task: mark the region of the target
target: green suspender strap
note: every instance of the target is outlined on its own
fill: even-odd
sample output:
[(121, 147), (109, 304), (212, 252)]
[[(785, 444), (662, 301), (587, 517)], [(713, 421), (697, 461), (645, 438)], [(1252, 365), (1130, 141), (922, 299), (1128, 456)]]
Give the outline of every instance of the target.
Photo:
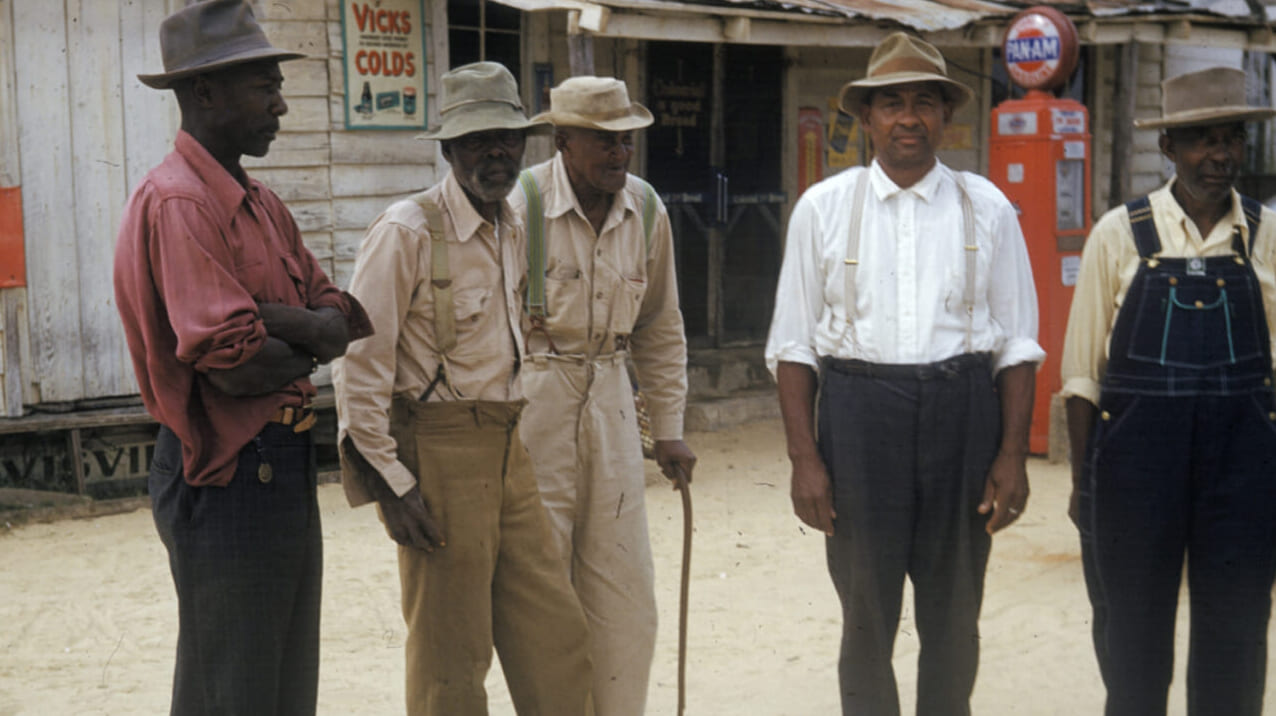
[(455, 318), (448, 250), (441, 209), (436, 202), (426, 197), (424, 191), (410, 197), (424, 211), (431, 247), (431, 288), (434, 306), (434, 330), (439, 362), (438, 372), (421, 399), (425, 401), (441, 380), (456, 395), (447, 376), (447, 354), (457, 346)]
[[(519, 181), (527, 201), (528, 267), (528, 288), (526, 307), (534, 328), (544, 330), (544, 320), (547, 314), (545, 292), (546, 254), (545, 220), (543, 199), (536, 180), (530, 170), (525, 170), (520, 173)], [(650, 257), (651, 239), (658, 208), (657, 196), (653, 187), (646, 181), (639, 179), (644, 191), (642, 215), (645, 243), (645, 256)]]

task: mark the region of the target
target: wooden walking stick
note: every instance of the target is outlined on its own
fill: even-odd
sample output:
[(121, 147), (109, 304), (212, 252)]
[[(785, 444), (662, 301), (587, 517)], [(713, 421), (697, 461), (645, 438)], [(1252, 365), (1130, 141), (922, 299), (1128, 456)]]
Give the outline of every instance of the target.
[(690, 565), (693, 525), (693, 516), (689, 484), (686, 474), (681, 465), (675, 463), (676, 489), (680, 490), (683, 509), (683, 544), (680, 595), (678, 663), (678, 698), (677, 715), (683, 716), (685, 710), (686, 672), (686, 656)]

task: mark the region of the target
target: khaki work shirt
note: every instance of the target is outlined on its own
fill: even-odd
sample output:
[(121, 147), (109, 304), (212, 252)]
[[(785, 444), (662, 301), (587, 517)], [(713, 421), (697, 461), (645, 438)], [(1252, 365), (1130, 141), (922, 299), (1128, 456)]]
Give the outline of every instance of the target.
[[(431, 286), (431, 249), (424, 211), (411, 199), (395, 202), (371, 224), (359, 250), (349, 292), (364, 305), (377, 330), (374, 339), (352, 343), (344, 358), (335, 364), (333, 374), (339, 418), (339, 444), (348, 436), (362, 455), (400, 497), (416, 484), (416, 477), (397, 459), (395, 443), (389, 432), (389, 410), (394, 395), (420, 399), (438, 372), (440, 362), (435, 338), (434, 295)], [(497, 227), (483, 219), (470, 202), (452, 172), (426, 193), (442, 209), (452, 284), (457, 344), (447, 357), (447, 385), (440, 381), (428, 400), (521, 401), (522, 391), (517, 368), (524, 344), (517, 328), (521, 310), (521, 281), (526, 275), (526, 248), (521, 222), (506, 201), (502, 203)]]
[[(686, 390), (686, 343), (677, 290), (671, 226), (666, 209), (658, 197), (654, 225), (648, 243), (643, 226), (645, 191), (640, 180), (630, 175), (625, 188), (617, 194), (599, 234), (595, 234), (572, 189), (561, 154), (530, 169), (542, 194), (546, 261), (546, 328), (559, 354), (597, 357), (628, 349), (646, 398), (654, 440), (682, 440)], [(510, 194), (511, 207), (526, 222), (526, 197), (521, 186)], [(545, 337), (532, 332), (527, 338), (531, 355), (547, 351)]]
[[(1109, 355), (1109, 339), (1118, 314), (1140, 262), (1126, 208), (1121, 206), (1108, 211), (1094, 226), (1086, 242), (1068, 323), (1061, 363), (1064, 397), (1081, 397), (1098, 406), (1102, 380)], [(1204, 238), (1171, 193), (1172, 182), (1148, 195), (1162, 250), (1158, 255), (1167, 258), (1227, 256), (1233, 254), (1232, 235), (1237, 230), (1248, 247), (1250, 239), (1238, 193), (1233, 190), (1231, 209)], [(1264, 208), (1253, 251), (1252, 265), (1261, 288), (1269, 335), (1276, 319), (1276, 213)]]

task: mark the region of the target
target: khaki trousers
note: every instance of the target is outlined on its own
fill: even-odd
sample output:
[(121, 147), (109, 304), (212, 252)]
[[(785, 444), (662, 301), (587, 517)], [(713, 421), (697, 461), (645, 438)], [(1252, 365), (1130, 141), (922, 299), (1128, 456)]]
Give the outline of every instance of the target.
[(482, 716), (488, 713), (484, 681), (496, 646), (515, 708), (520, 716), (587, 716), (593, 713), (589, 698), (591, 678), (586, 624), (555, 549), (527, 454), (520, 440), (517, 427), (522, 404), (475, 401), (421, 403), (396, 398), (391, 415), (400, 460), (418, 476), (421, 493), (444, 531), (446, 545), (431, 553), (399, 546), (403, 614), (409, 630), (406, 653), (406, 697), (408, 716)]
[(524, 363), (523, 380), (529, 403), (525, 413), (523, 437), (534, 462), (537, 481), (562, 555), (570, 569), (571, 580), (589, 623), (594, 674), (593, 697), (599, 716), (640, 716), (644, 713), (657, 626), (654, 574), (644, 497), (644, 469), (631, 385), (622, 354), (588, 362), (535, 356)]

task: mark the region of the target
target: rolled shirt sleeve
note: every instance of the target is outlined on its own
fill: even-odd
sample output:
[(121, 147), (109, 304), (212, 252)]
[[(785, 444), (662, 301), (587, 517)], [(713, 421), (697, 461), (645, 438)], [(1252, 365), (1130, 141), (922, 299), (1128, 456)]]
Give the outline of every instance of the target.
[(1000, 328), (1004, 339), (999, 349), (994, 352), (994, 373), (1018, 364), (1033, 363), (1039, 366), (1047, 355), (1038, 342), (1038, 311), (1037, 298), (1030, 261), (1020, 223), (1012, 205), (1003, 199), (993, 219), (991, 229), (997, 248), (991, 264), (988, 294), (989, 319)]
[(661, 202), (658, 207), (656, 222), (652, 230), (650, 255), (647, 262), (647, 286), (632, 335), (632, 356), (636, 373), (647, 401), (653, 440), (681, 440), (683, 436), (685, 401), (687, 386), (686, 370), (687, 356), (683, 317), (680, 310), (673, 253), (672, 229), (666, 209)]
[(395, 385), (396, 355), (402, 325), (407, 316), (417, 278), (420, 244), (409, 228), (383, 218), (371, 227), (361, 246), (349, 290), (368, 315), (377, 316), (376, 333), (351, 345), (344, 357), (334, 363), (333, 380), (339, 412), (339, 445), (348, 436), (366, 462), (378, 472), (395, 493), (401, 496), (417, 484), (415, 476), (397, 458), (396, 443), (390, 434), (389, 415)]
[(774, 311), (765, 351), (766, 365), (774, 378), (779, 362), (791, 362), (817, 367), (818, 359), (814, 346), (816, 326), (825, 309), (821, 255), (826, 228), (818, 209), (809, 192), (800, 198), (791, 215), (786, 235), (785, 250), (777, 285)]

